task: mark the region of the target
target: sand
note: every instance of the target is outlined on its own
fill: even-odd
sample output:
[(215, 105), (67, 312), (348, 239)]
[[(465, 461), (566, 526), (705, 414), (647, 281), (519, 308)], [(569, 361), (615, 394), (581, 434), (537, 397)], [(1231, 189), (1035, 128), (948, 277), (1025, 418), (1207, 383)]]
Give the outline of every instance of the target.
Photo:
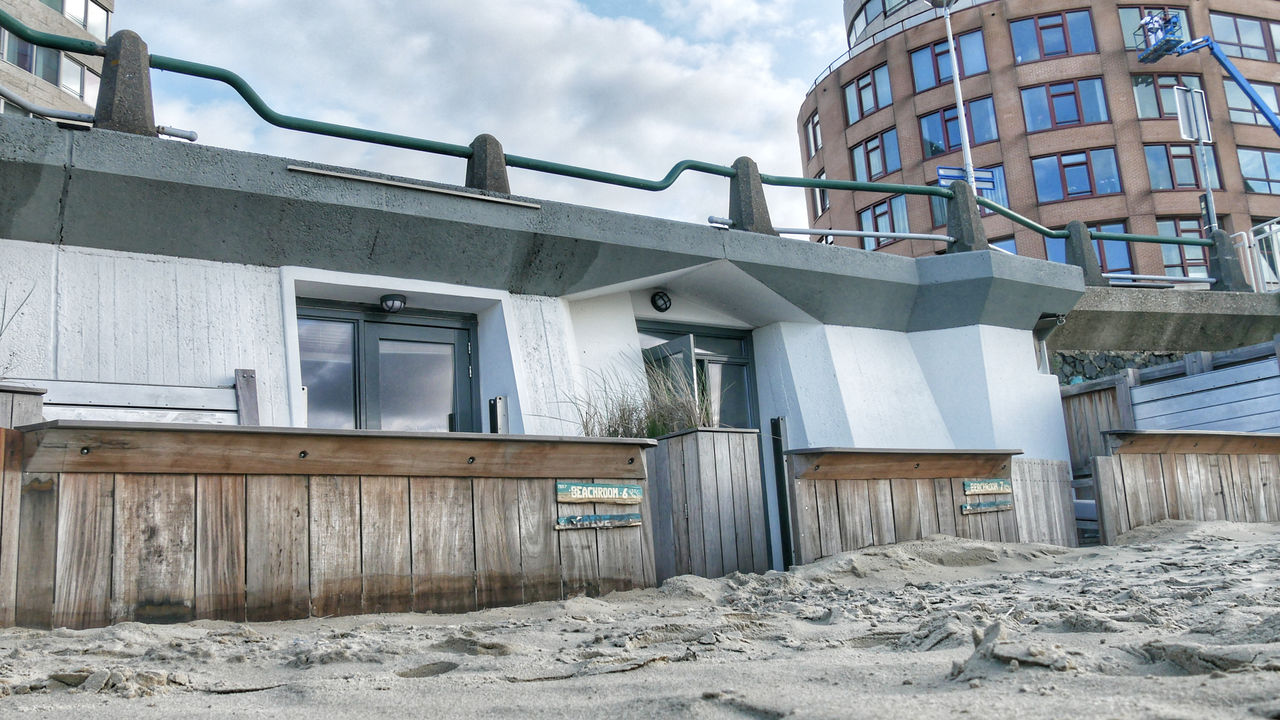
[(455, 615), (372, 615), (275, 623), (199, 622), (165, 627), (130, 623), (89, 631), (9, 629), (0, 632), (0, 717), (432, 717), (957, 718), (1280, 718), (1280, 525), (1168, 522), (1129, 533), (1118, 546), (1072, 550), (1040, 545), (1006, 545), (940, 537), (836, 556), (786, 573), (672, 579), (661, 588)]

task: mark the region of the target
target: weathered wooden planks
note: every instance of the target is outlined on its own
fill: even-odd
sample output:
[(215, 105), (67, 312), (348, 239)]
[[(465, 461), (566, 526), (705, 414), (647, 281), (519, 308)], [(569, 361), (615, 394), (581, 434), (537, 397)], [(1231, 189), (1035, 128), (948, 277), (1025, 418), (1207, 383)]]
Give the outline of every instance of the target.
[(245, 621), (246, 515), (245, 477), (240, 475), (201, 475), (196, 477), (196, 491), (195, 616), (200, 619)]
[(11, 429), (0, 429), (0, 627), (14, 625), (15, 618), (18, 566), (19, 532), (19, 512), (22, 481), (21, 462), (22, 434)]
[[(473, 481), (476, 536), (475, 541), (478, 606), (482, 608), (518, 604), (522, 601), (520, 557), (519, 507), (513, 500), (518, 498), (518, 482), (499, 478), (478, 478)], [(583, 504), (573, 504), (572, 508), (582, 508)]]
[[(562, 597), (562, 581), (560, 571), (559, 541), (553, 523), (558, 511), (554, 481), (542, 480), (519, 482), (518, 493), (522, 599), (525, 603), (558, 599)], [(633, 511), (637, 509), (637, 505), (626, 505)]]
[(114, 537), (114, 555), (112, 589), (113, 621), (134, 620), (149, 622), (182, 622), (194, 619), (195, 557), (195, 478), (190, 475), (151, 475), (119, 474), (115, 482), (115, 514), (118, 527)]
[(85, 472), (341, 475), (594, 479), (599, 478), (644, 480), (641, 452), (654, 441), (617, 439), (574, 439), (451, 433), (406, 434), (377, 431), (337, 431), (209, 425), (181, 427), (135, 424), (56, 421), (27, 433), (26, 471)]
[(794, 471), (797, 478), (812, 479), (931, 479), (941, 477), (1006, 478), (1010, 477), (1010, 457), (1021, 452), (1017, 450), (975, 451), (882, 450), (872, 450), (823, 448), (803, 451), (789, 451), (789, 455), (798, 456)]
[(362, 609), (361, 497), (361, 479), (357, 476), (311, 476), (309, 480), (309, 578), (312, 615), (323, 616), (359, 614)]
[(474, 523), (471, 480), (463, 478), (428, 478), (410, 477), (410, 512), (414, 608), (417, 612), (465, 612), (476, 608)]
[(47, 628), (52, 626), (56, 564), (58, 476), (53, 474), (23, 473), (19, 500), (18, 541), (15, 605), (15, 624), (28, 627)]
[(247, 478), (246, 495), (246, 545), (253, 550), (246, 557), (246, 616), (249, 621), (267, 621), (306, 618), (310, 611), (308, 556), (309, 497), (307, 477), (294, 475), (261, 475)]
[(56, 627), (79, 629), (105, 626), (113, 620), (110, 613), (112, 602), (112, 562), (114, 477), (109, 474), (65, 474), (60, 478), (54, 601), (51, 623)]
[(407, 612), (411, 610), (413, 585), (411, 566), (410, 531), (410, 502), (408, 477), (362, 476), (360, 480), (360, 540), (361, 576), (363, 580), (363, 609), (365, 613)]

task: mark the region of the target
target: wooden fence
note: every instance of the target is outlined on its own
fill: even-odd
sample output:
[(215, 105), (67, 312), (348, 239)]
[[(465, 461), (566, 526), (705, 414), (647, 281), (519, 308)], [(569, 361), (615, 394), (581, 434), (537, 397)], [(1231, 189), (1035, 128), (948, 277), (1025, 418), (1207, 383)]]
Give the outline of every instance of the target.
[(34, 424), (42, 422), (42, 397), (45, 391), (42, 389), (0, 382), (0, 428), (11, 428), (23, 425)]
[(882, 545), (917, 539), (939, 533), (974, 539), (1005, 542), (1025, 541), (1075, 545), (1075, 532), (1070, 500), (1070, 473), (1066, 462), (1012, 460), (1017, 451), (944, 451), (825, 449), (787, 451), (793, 495), (793, 547), (797, 549), (795, 562), (802, 563), (871, 545)]
[(1222, 520), (1238, 522), (1280, 522), (1280, 434), (1174, 431), (1135, 431), (1111, 433), (1114, 454), (1093, 458), (1102, 542), (1111, 544), (1117, 536), (1134, 528), (1167, 519), (1188, 520)]
[[(648, 501), (632, 504), (645, 472), (643, 450), (654, 442), (482, 435), (339, 432), (217, 426), (128, 425), (56, 421), (25, 432), (0, 430), (0, 625), (93, 627), (126, 620), (169, 622), (200, 618), (261, 621), (368, 612), (458, 611), (654, 585)], [(610, 485), (568, 497), (572, 479), (578, 487)]]
[(719, 577), (736, 571), (763, 573), (769, 568), (766, 513), (760, 463), (758, 430), (703, 428), (664, 436), (651, 452), (649, 487), (653, 512), (654, 553), (658, 583), (674, 575), (693, 574), (705, 577)]

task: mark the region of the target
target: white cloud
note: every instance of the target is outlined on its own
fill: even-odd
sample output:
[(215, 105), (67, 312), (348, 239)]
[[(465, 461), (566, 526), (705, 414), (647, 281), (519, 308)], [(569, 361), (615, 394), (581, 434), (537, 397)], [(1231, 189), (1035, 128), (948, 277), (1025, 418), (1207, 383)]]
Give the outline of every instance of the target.
[[(387, 0), (327, 5), (290, 0), (267, 3), (246, 1), (176, 5), (166, 0), (132, 0), (120, 4), (115, 26), (136, 29), (155, 53), (227, 67), (242, 75), (278, 112), (465, 145), (483, 131), (497, 135), (507, 152), (648, 178), (661, 178), (676, 161), (692, 158), (728, 165), (738, 156), (751, 155), (766, 173), (793, 175), (801, 169), (794, 121), (810, 77), (841, 49), (813, 47), (817, 20), (798, 13), (792, 0), (657, 0), (670, 19), (693, 23), (697, 36), (665, 35), (637, 19), (597, 17), (574, 0), (396, 3)], [(157, 78), (157, 121), (201, 132), (201, 142), (460, 184), (465, 169), (462, 161), (275, 130), (257, 118), (234, 95), (204, 80)], [(684, 177), (671, 190), (654, 194), (513, 171), (513, 191), (522, 194), (699, 222), (727, 211), (728, 187), (725, 179)], [(805, 225), (803, 195), (796, 189), (769, 190), (770, 206), (776, 225)], [(778, 62), (798, 56), (821, 58), (795, 77), (779, 75)], [(830, 37), (841, 43), (838, 18)], [(778, 45), (784, 35), (800, 46)]]

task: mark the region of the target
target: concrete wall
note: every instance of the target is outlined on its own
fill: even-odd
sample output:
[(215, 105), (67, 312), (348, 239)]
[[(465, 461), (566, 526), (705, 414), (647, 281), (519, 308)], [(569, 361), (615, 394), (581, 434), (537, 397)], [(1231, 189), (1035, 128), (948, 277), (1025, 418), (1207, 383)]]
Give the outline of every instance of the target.
[(6, 312), (12, 318), (16, 304), (32, 287), (35, 291), (0, 340), (0, 369), (7, 365), (9, 377), (182, 385), (231, 385), (236, 367), (257, 370), (261, 423), (286, 424), (284, 337), (279, 301), (280, 287), (277, 270), (250, 266), (0, 240), (0, 294), (7, 295)]

